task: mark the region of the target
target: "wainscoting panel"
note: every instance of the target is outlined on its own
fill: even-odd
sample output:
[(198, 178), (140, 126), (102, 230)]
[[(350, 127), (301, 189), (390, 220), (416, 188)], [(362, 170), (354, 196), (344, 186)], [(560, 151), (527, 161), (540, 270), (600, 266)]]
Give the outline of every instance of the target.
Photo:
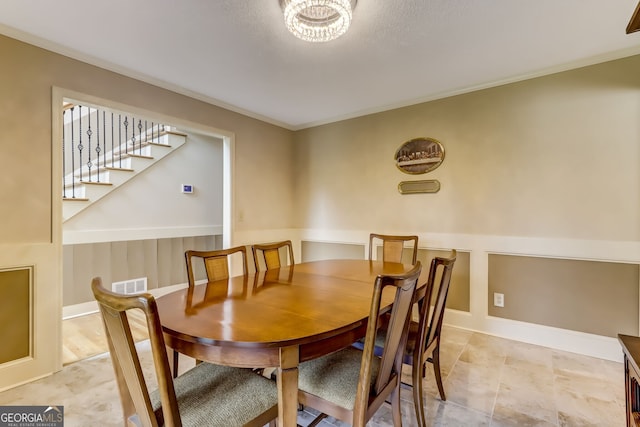
[[(446, 308), (466, 312), (470, 311), (470, 252), (457, 251), (457, 255), (452, 274), (449, 292), (447, 300)], [(419, 249), (418, 254), (418, 260), (422, 262), (424, 268), (429, 268), (431, 260), (436, 256), (445, 257), (450, 256), (450, 251), (446, 251), (425, 249)]]
[(331, 243), (323, 242), (301, 241), (301, 262), (306, 262), (329, 259), (365, 259), (365, 248), (363, 245), (355, 244)]
[(110, 283), (144, 277), (148, 278), (148, 288), (152, 289), (179, 284), (186, 283), (187, 279), (184, 252), (189, 249), (198, 250), (212, 250), (218, 248), (221, 241), (214, 236), (200, 236), (194, 237), (155, 239), (67, 245), (63, 246), (64, 267), (63, 272), (63, 305), (67, 306), (94, 301), (90, 289), (90, 282), (93, 277), (100, 276), (107, 287)]
[(0, 364), (30, 356), (32, 351), (31, 346), (32, 339), (31, 328), (32, 311), (31, 298), (32, 269), (27, 267), (0, 271), (0, 343)]
[[(608, 262), (490, 254), (488, 265), (488, 314), (492, 316), (610, 337), (616, 337), (618, 333), (638, 335), (639, 268), (638, 264)], [(493, 306), (493, 292), (504, 293), (504, 308)]]

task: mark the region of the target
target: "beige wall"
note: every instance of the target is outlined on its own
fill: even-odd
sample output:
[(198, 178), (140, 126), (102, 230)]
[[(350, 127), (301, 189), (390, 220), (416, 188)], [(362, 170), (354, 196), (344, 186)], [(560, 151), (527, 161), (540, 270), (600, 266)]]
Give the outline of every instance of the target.
[[(296, 132), (296, 223), (300, 228), (367, 229), (407, 230), (413, 232), (426, 232), (606, 240), (638, 241), (640, 237), (640, 55), (607, 63), (466, 94)], [(433, 172), (417, 176), (402, 174), (392, 161), (396, 150), (403, 142), (416, 137), (431, 137), (440, 140), (445, 147), (446, 157), (443, 164)], [(399, 195), (397, 185), (401, 180), (438, 179), (442, 185), (439, 194)]]
[[(621, 359), (615, 332), (638, 333), (638, 266), (640, 262), (640, 56), (636, 56), (304, 130), (295, 133), (296, 223), (305, 239), (364, 245), (369, 232), (419, 235), (421, 248), (438, 251), (453, 248), (468, 254), (468, 285), (457, 289), (468, 294), (451, 295), (455, 308), (447, 312), (445, 323), (551, 347), (617, 360)], [(446, 155), (443, 164), (433, 172), (419, 176), (403, 174), (394, 164), (394, 153), (406, 140), (428, 136), (442, 141)], [(522, 267), (521, 278), (507, 266), (490, 262), (493, 254), (552, 260), (566, 274), (559, 284), (546, 264)], [(399, 181), (438, 179), (442, 189), (436, 194), (399, 195), (397, 188)], [(493, 308), (493, 291), (504, 292), (505, 309)]]
[(0, 36), (0, 49), (3, 59), (0, 69), (0, 124), (2, 138), (0, 144), (0, 199), (11, 203), (0, 203), (0, 242), (48, 242), (51, 238), (51, 168), (52, 154), (51, 90), (55, 86), (123, 104), (234, 133), (237, 162), (235, 172), (235, 196), (236, 210), (242, 213), (243, 220), (237, 223), (237, 229), (282, 228), (290, 227), (293, 221), (292, 174), (292, 136), (290, 131), (184, 96), (2, 36)]

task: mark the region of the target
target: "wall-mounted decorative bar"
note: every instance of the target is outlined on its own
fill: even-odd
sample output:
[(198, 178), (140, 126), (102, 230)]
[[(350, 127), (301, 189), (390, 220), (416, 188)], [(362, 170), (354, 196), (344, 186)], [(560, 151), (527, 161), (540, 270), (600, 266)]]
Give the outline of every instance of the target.
[(437, 193), (440, 189), (440, 184), (438, 180), (421, 180), (419, 181), (403, 181), (398, 184), (398, 191), (402, 194), (409, 194), (432, 193)]

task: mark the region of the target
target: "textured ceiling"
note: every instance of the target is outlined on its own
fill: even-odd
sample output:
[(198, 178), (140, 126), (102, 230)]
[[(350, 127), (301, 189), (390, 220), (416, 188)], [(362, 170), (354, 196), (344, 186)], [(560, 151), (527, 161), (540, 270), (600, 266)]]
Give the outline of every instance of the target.
[(325, 44), (312, 44), (296, 39), (285, 30), (278, 0), (115, 0), (103, 1), (69, 0), (1, 0), (0, 5), (0, 33), (76, 58), (293, 129), (297, 129), (526, 78), (640, 53), (640, 33), (625, 35), (625, 29), (638, 0), (358, 0), (352, 25), (346, 36)]

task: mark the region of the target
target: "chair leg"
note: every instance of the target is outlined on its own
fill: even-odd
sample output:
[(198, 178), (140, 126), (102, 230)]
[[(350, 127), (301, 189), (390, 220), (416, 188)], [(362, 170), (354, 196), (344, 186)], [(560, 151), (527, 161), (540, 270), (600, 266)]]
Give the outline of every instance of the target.
[(417, 363), (412, 365), (412, 381), (413, 397), (416, 416), (417, 422), (419, 427), (426, 427), (426, 421), (424, 408), (423, 391), (423, 364)]
[(442, 381), (439, 357), (439, 346), (436, 346), (432, 354), (432, 359), (434, 368), (434, 372), (436, 379), (437, 384), (440, 395), (442, 401), (446, 401), (446, 398)]
[(320, 413), (311, 423), (309, 423), (307, 427), (315, 427), (323, 420), (328, 417), (328, 415), (324, 413)]
[(173, 351), (173, 378), (175, 379), (178, 375), (178, 365), (179, 355), (178, 351), (174, 350)]
[(395, 427), (402, 427), (401, 410), (400, 390), (400, 386), (399, 382), (397, 386), (394, 390), (390, 395), (391, 409), (392, 413), (393, 425)]

